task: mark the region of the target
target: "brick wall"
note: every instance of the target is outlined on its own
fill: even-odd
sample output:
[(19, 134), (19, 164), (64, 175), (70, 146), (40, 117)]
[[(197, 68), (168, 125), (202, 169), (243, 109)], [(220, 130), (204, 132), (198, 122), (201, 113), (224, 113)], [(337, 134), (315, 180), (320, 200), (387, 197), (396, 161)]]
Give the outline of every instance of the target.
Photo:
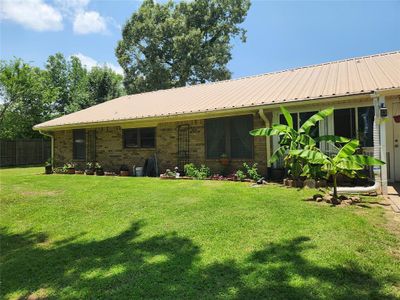
[[(122, 138), (122, 129), (119, 127), (105, 127), (96, 129), (96, 160), (102, 164), (106, 170), (118, 170), (120, 165), (124, 164), (130, 166), (136, 165), (143, 166), (145, 159), (156, 153), (161, 172), (168, 168), (173, 169), (178, 163), (178, 125), (189, 124), (189, 161), (198, 165), (202, 163), (210, 167), (213, 173), (218, 173), (222, 171), (222, 167), (217, 159), (210, 160), (206, 160), (205, 153), (204, 120), (195, 120), (191, 121), (160, 123), (156, 129), (156, 148), (150, 149), (124, 148)], [(58, 131), (54, 133), (55, 139), (55, 165), (59, 166), (68, 161), (73, 161), (72, 156), (72, 130), (67, 131)], [(246, 161), (249, 163), (258, 162), (260, 173), (264, 174), (266, 170), (266, 159), (265, 138), (261, 137), (254, 137), (254, 160)], [(243, 160), (233, 160), (226, 171), (230, 172), (242, 167)], [(263, 122), (258, 115), (254, 115), (254, 128), (264, 127)]]

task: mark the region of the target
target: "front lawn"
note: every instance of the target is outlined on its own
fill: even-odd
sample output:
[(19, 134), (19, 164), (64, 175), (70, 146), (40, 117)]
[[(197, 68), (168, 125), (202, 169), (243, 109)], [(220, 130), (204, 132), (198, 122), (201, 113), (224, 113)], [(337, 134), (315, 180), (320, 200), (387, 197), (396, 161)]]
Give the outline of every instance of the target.
[(250, 188), (248, 183), (204, 181), (179, 181), (150, 178), (100, 177), (78, 175), (41, 175), (42, 168), (1, 169), (1, 297), (8, 299), (26, 298), (105, 299), (136, 299), (145, 298), (194, 299), (234, 298), (247, 299), (264, 298), (279, 299), (394, 299), (400, 296), (400, 239), (388, 231), (384, 209), (375, 205), (332, 207), (326, 204), (304, 201), (313, 191), (299, 191), (272, 185), (260, 188)]

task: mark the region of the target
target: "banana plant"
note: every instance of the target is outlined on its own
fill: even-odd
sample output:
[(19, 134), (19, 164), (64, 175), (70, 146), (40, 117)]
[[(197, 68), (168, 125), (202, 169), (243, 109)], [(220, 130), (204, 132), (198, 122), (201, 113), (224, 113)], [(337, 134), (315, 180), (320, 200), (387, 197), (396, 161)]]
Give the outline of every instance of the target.
[(301, 158), (314, 165), (322, 165), (321, 169), (327, 173), (327, 177), (333, 177), (333, 198), (337, 200), (338, 196), (337, 191), (337, 174), (343, 174), (351, 178), (359, 176), (360, 171), (364, 169), (367, 166), (383, 165), (386, 164), (382, 161), (373, 157), (365, 155), (355, 154), (359, 147), (359, 140), (353, 139), (345, 144), (334, 157), (330, 157), (323, 153), (318, 149), (304, 149), (290, 150), (290, 154)]
[(349, 141), (349, 139), (332, 135), (327, 135), (316, 138), (315, 139), (310, 136), (310, 131), (317, 123), (333, 113), (333, 108), (327, 108), (313, 115), (297, 130), (294, 127), (293, 119), (289, 111), (285, 107), (281, 106), (280, 108), (287, 124), (274, 124), (269, 128), (261, 128), (250, 131), (250, 134), (254, 136), (280, 136), (279, 146), (271, 156), (270, 161), (272, 163), (276, 162), (279, 158), (284, 157), (285, 168), (288, 168), (293, 177), (299, 177), (304, 166), (304, 161), (296, 156), (290, 153), (291, 150), (305, 149), (310, 150), (317, 148), (317, 143), (321, 141), (328, 141), (334, 143), (344, 143)]

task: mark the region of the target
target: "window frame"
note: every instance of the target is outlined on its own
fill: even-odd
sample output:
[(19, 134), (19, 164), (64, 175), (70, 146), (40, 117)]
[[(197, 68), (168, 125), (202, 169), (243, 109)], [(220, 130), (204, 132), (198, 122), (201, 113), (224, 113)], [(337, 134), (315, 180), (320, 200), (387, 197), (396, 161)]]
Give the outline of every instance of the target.
[[(124, 149), (155, 149), (156, 147), (157, 138), (156, 137), (156, 127), (144, 127), (140, 128), (126, 128), (122, 129), (122, 145)], [(143, 146), (142, 143), (141, 130), (143, 130), (144, 129), (150, 129), (154, 130), (154, 145), (150, 146)], [(129, 131), (136, 131), (137, 146), (127, 146), (126, 143), (125, 133)]]
[[(72, 157), (74, 161), (85, 161), (87, 156), (86, 150), (86, 129), (73, 129), (72, 134), (72, 141), (73, 155)], [(78, 158), (77, 153), (76, 144), (77, 146), (76, 140), (79, 139), (75, 137), (78, 133), (82, 133), (83, 135), (83, 149), (84, 149), (83, 153), (83, 157), (79, 157)]]
[[(251, 130), (254, 129), (254, 114), (244, 114), (246, 115), (231, 116), (227, 117), (213, 118), (212, 119), (213, 120), (217, 119), (224, 120), (224, 125), (225, 147), (225, 151), (222, 153), (225, 153), (229, 159), (234, 161), (253, 160), (254, 158), (254, 137), (249, 134), (250, 140), (251, 152), (250, 157), (244, 157), (232, 158), (231, 139), (231, 128), (230, 121), (236, 118), (250, 117), (251, 125)], [(208, 153), (207, 148), (208, 150), (207, 135), (207, 127), (206, 122), (211, 119), (204, 119), (204, 140), (205, 148), (204, 146), (205, 158), (206, 160), (211, 161), (219, 160), (221, 157), (208, 157)]]

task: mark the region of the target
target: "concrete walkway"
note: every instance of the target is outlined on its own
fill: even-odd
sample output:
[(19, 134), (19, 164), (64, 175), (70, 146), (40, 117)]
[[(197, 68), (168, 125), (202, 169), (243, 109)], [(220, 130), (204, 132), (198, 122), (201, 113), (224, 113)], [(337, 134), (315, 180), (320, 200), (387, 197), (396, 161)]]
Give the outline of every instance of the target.
[(400, 183), (395, 183), (389, 186), (388, 187), (388, 193), (387, 198), (392, 208), (396, 213), (400, 213)]

